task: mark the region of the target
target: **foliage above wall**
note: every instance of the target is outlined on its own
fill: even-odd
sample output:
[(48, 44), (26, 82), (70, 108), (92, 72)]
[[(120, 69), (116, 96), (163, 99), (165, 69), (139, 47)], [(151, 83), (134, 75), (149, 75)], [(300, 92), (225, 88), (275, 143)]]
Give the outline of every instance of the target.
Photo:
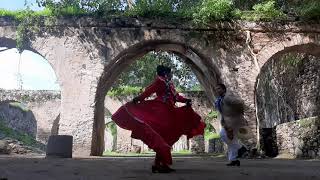
[[(318, 0), (303, 0), (298, 3), (293, 1), (291, 2), (283, 3), (279, 0), (252, 0), (252, 2), (239, 2), (242, 0), (150, 0), (138, 0), (134, 1), (130, 0), (125, 1), (121, 0), (63, 0), (59, 1), (51, 0), (37, 0), (38, 4), (45, 9), (41, 11), (31, 11), (28, 7), (24, 10), (14, 11), (0, 10), (0, 16), (11, 16), (20, 20), (34, 16), (52, 16), (56, 17), (63, 16), (82, 16), (87, 15), (92, 16), (96, 16), (100, 18), (106, 18), (114, 16), (145, 17), (154, 17), (179, 18), (193, 20), (197, 22), (207, 22), (219, 20), (237, 19), (254, 20), (265, 20), (270, 21), (281, 18), (285, 18), (285, 14), (289, 8), (301, 17), (309, 19), (320, 19), (320, 6)], [(241, 4), (249, 4), (245, 5)]]
[(9, 16), (14, 18), (20, 22), (17, 31), (17, 47), (21, 53), (28, 45), (28, 42), (39, 29), (41, 16), (47, 17), (45, 23), (50, 24), (52, 18), (63, 16), (93, 16), (99, 18), (106, 18), (123, 16), (130, 17), (164, 18), (168, 20), (172, 19), (176, 22), (180, 22), (182, 19), (194, 22), (201, 25), (209, 23), (213, 21), (228, 20), (233, 20), (266, 21), (283, 20), (287, 19), (288, 9), (292, 10), (294, 15), (303, 19), (320, 20), (320, 3), (316, 0), (303, 0), (298, 3), (293, 0), (287, 3), (283, 3), (279, 0), (254, 0), (246, 2), (242, 2), (242, 0), (135, 0), (137, 1), (129, 0), (126, 1), (122, 0), (62, 0), (58, 1), (52, 0), (37, 0), (39, 6), (45, 8), (41, 11), (32, 11), (27, 5), (26, 9), (17, 11), (11, 11), (0, 9), (0, 16)]

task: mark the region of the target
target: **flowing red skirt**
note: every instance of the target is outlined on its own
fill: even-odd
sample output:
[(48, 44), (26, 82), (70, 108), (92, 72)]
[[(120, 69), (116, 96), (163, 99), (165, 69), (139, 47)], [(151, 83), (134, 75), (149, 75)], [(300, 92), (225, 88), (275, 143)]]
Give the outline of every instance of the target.
[(171, 146), (179, 139), (181, 135), (186, 135), (190, 138), (196, 135), (201, 135), (204, 133), (205, 123), (201, 121), (201, 117), (190, 107), (184, 106), (178, 108), (156, 100), (149, 100), (136, 104), (129, 102), (119, 108), (116, 113), (113, 114), (112, 118), (119, 127), (132, 131), (131, 138), (140, 139), (158, 154), (161, 156), (163, 163), (168, 164), (172, 164), (171, 150)]

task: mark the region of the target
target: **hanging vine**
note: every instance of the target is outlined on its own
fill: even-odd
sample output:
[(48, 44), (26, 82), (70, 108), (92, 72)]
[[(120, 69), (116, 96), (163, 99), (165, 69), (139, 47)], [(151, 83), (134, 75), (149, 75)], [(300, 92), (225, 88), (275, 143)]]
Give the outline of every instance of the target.
[(40, 18), (38, 14), (28, 8), (25, 10), (21, 11), (15, 16), (15, 20), (17, 20), (19, 24), (18, 23), (16, 34), (16, 45), (19, 52), (20, 53), (28, 47), (32, 38), (34, 38), (34, 34), (38, 33), (40, 28)]

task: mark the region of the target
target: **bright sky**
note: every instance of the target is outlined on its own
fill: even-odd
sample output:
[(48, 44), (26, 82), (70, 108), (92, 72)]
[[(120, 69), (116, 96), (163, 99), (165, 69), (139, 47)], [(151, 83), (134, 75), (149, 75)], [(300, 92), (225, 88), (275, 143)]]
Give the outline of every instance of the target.
[[(20, 65), (19, 67), (19, 62), (20, 56), (16, 48), (10, 49), (0, 52), (0, 88), (5, 89), (19, 89), (21, 88), (27, 90), (59, 90), (60, 88), (57, 82), (56, 76), (54, 71), (49, 63), (41, 56), (37, 54), (30, 51), (22, 51)], [(0, 9), (16, 10), (25, 8), (24, 6), (25, 0), (0, 0)], [(35, 10), (40, 10), (36, 3), (36, 0), (28, 0), (29, 7)], [(6, 48), (4, 47), (0, 47), (0, 50)]]
[[(57, 82), (56, 76), (54, 71), (50, 64), (41, 56), (37, 54), (30, 51), (22, 51), (20, 65), (19, 67), (19, 60), (20, 56), (16, 48), (4, 51), (0, 53), (0, 88), (5, 89), (19, 89), (22, 85), (22, 89), (29, 90), (59, 90), (60, 88)], [(22, 84), (20, 83), (20, 79), (22, 80)]]
[[(13, 10), (23, 9), (25, 8), (24, 6), (25, 0), (0, 0), (0, 9), (4, 9)], [(35, 10), (39, 10), (42, 8), (39, 8), (36, 2), (36, 0), (27, 0), (27, 2), (31, 9)]]

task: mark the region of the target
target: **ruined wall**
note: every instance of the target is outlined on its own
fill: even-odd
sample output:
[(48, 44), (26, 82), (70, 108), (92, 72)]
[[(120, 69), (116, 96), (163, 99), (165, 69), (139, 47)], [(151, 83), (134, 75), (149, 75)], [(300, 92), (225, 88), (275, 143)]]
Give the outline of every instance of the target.
[(3, 123), (8, 127), (13, 129), (24, 133), (27, 134), (32, 137), (36, 138), (37, 134), (37, 122), (33, 113), (30, 109), (23, 104), (19, 102), (13, 101), (3, 101), (1, 102), (0, 103), (0, 122)]
[[(54, 121), (59, 115), (60, 111), (60, 92), (52, 91), (30, 91), (8, 90), (0, 90), (0, 116), (4, 123), (10, 127), (33, 136), (39, 141), (46, 144), (48, 138), (51, 133)], [(10, 104), (10, 100), (14, 102), (14, 104)]]
[[(59, 129), (59, 134), (72, 135), (74, 140), (74, 149), (75, 155), (101, 155), (103, 151), (104, 133), (104, 96), (120, 74), (137, 58), (151, 51), (156, 50), (168, 51), (182, 56), (191, 67), (210, 98), (213, 100), (216, 94), (215, 87), (217, 83), (222, 82), (226, 84), (228, 89), (244, 101), (245, 105), (245, 118), (248, 123), (247, 145), (255, 146), (257, 141), (257, 128), (255, 100), (255, 83), (261, 67), (273, 56), (279, 52), (295, 49), (311, 52), (311, 54), (320, 54), (320, 26), (319, 22), (245, 22), (241, 21), (227, 22), (213, 22), (209, 24), (199, 26), (187, 21), (177, 23), (163, 20), (136, 18), (116, 18), (106, 19), (90, 17), (62, 17), (48, 23), (44, 17), (40, 24), (39, 33), (33, 34), (30, 42), (26, 48), (42, 55), (52, 66), (55, 71), (61, 87), (61, 117)], [(16, 33), (19, 22), (9, 17), (0, 17), (0, 46), (12, 48), (16, 45)]]
[(259, 83), (256, 90), (257, 102), (257, 113), (260, 124), (260, 128), (271, 128), (279, 124), (304, 118), (320, 115), (320, 75), (319, 71), (320, 67), (320, 57), (311, 56), (311, 55), (290, 53), (278, 58), (273, 59), (265, 65), (265, 67), (261, 72), (259, 78)]
[(320, 158), (320, 117), (314, 117), (312, 118), (303, 119), (292, 122), (285, 123), (277, 126), (276, 129), (276, 137), (279, 154), (285, 153), (289, 153), (295, 157), (312, 158)]

